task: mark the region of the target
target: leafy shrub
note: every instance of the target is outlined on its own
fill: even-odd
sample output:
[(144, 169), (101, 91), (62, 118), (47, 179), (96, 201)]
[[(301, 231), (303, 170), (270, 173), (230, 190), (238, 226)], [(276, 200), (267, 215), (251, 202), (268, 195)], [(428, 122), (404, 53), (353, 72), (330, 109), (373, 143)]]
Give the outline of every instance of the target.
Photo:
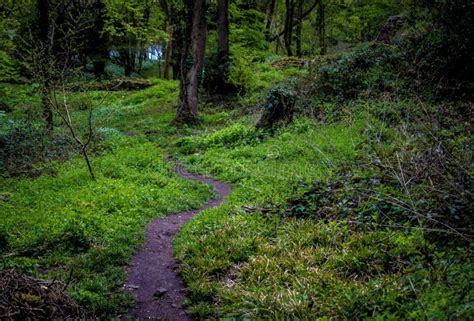
[[(469, 211), (461, 204), (468, 204), (469, 186), (454, 183), (455, 189), (448, 189), (449, 185), (462, 177), (457, 169), (466, 169), (470, 156), (466, 122), (448, 118), (446, 114), (459, 107), (452, 105), (443, 112), (429, 108), (422, 102), (360, 99), (327, 106), (327, 113), (338, 111), (337, 123), (325, 124), (298, 118), (274, 137), (269, 137), (257, 145), (239, 145), (201, 149), (191, 137), (185, 141), (196, 154), (181, 156), (190, 168), (235, 183), (232, 196), (227, 203), (218, 208), (205, 211), (183, 229), (176, 240), (176, 254), (182, 265), (184, 278), (189, 288), (192, 313), (203, 318), (298, 319), (394, 319), (467, 318), (472, 312), (471, 277), (473, 266), (468, 242), (448, 228), (429, 220), (428, 209), (436, 209), (435, 219), (439, 219), (453, 207), (464, 223), (468, 221)], [(431, 201), (435, 187), (445, 191), (444, 204)], [(427, 122), (420, 119), (427, 114), (439, 120), (432, 122), (432, 130), (426, 131)], [(450, 181), (434, 173), (442, 173), (442, 167), (457, 179)], [(444, 165), (432, 170), (426, 165), (437, 162), (435, 154)], [(401, 175), (406, 175), (408, 194), (401, 180)], [(434, 186), (429, 183), (425, 175), (431, 175)], [(466, 202), (451, 202), (452, 198), (462, 199)]]
[(285, 86), (277, 86), (270, 91), (261, 107), (262, 111), (259, 119), (256, 125), (257, 128), (267, 130), (274, 132), (277, 126), (286, 125), (291, 122), (295, 113), (295, 103), (296, 99), (294, 91)]
[(387, 226), (393, 223), (402, 224), (410, 222), (412, 218), (410, 211), (385, 199), (385, 194), (389, 189), (386, 182), (382, 182), (379, 178), (369, 178), (359, 177), (349, 174), (340, 174), (328, 182), (318, 181), (309, 185), (302, 182), (298, 189), (306, 189), (302, 195), (296, 195), (288, 199), (286, 207), (280, 208), (278, 212), (285, 217), (306, 218), (316, 219), (325, 221), (336, 220), (349, 220), (357, 224), (361, 228), (373, 228), (380, 225)]
[(105, 68), (105, 72), (108, 78), (115, 79), (115, 78), (119, 78), (124, 76), (124, 68), (118, 65), (114, 64), (107, 64)]
[(9, 120), (0, 132), (0, 170), (14, 176), (25, 174), (35, 176), (40, 175), (43, 170), (50, 171), (47, 166), (43, 169), (34, 167), (38, 164), (53, 160), (66, 160), (77, 153), (77, 146), (70, 136), (62, 134), (56, 134), (51, 137), (45, 133), (42, 123), (34, 123), (30, 122)]
[(125, 141), (125, 137), (120, 131), (115, 128), (100, 127), (95, 129), (94, 136), (94, 152), (99, 153), (103, 153), (113, 151), (111, 152), (115, 151), (117, 147)]
[(0, 169), (13, 175), (17, 175), (23, 173), (28, 173), (32, 168), (34, 163), (44, 159), (47, 154), (47, 138), (46, 138), (43, 130), (39, 124), (34, 124), (30, 123), (9, 121), (6, 126), (0, 133)]
[[(474, 31), (474, 6), (471, 2), (463, 0), (450, 1), (446, 0), (432, 2), (426, 1), (418, 3), (418, 10), (414, 10), (412, 19), (416, 22), (424, 18), (428, 20), (428, 26), (424, 28), (412, 28), (401, 44), (408, 54), (409, 58), (413, 63), (411, 76), (417, 80), (420, 91), (424, 91), (433, 98), (444, 100), (448, 97), (458, 99), (472, 99), (473, 95), (472, 84), (474, 80), (474, 59), (472, 53), (474, 49), (474, 43), (472, 35)], [(430, 10), (429, 18), (418, 16), (427, 6)]]
[(403, 78), (400, 77), (400, 73), (406, 68), (406, 62), (401, 50), (395, 46), (379, 44), (375, 46), (361, 46), (354, 50), (326, 60), (316, 61), (311, 68), (309, 79), (306, 80), (310, 91), (315, 95), (321, 95), (334, 96), (340, 99), (349, 99), (354, 98), (365, 92), (371, 95), (376, 95), (382, 92), (397, 92), (404, 89)]
[(239, 92), (244, 93), (250, 91), (255, 84), (256, 80), (255, 76), (254, 67), (251, 61), (247, 57), (240, 55), (236, 55), (232, 57), (232, 61), (229, 73), (229, 82), (237, 88)]
[(80, 252), (87, 251), (92, 245), (94, 241), (93, 235), (98, 238), (103, 232), (98, 225), (98, 223), (86, 216), (82, 218), (79, 214), (71, 217), (66, 220), (66, 224), (57, 239), (54, 240), (54, 243), (61, 245), (65, 247), (76, 252)]

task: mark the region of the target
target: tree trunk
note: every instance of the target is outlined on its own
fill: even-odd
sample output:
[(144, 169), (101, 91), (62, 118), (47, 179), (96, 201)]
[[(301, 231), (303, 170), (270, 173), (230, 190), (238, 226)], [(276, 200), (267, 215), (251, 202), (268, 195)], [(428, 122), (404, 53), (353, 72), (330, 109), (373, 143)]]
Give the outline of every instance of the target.
[(189, 68), (186, 62), (188, 54), (189, 46), (185, 44), (185, 51), (181, 58), (180, 71), (180, 96), (176, 119), (178, 122), (191, 123), (197, 122), (198, 110), (198, 100), (199, 78), (204, 62), (204, 58), (207, 34), (206, 0), (188, 0), (188, 8), (192, 14), (191, 26), (187, 28), (186, 32), (191, 35), (186, 37), (190, 40), (191, 46), (192, 64)]
[(124, 72), (125, 77), (130, 77), (132, 72), (132, 68), (131, 59), (130, 55), (127, 54), (125, 57)]
[(50, 133), (52, 133), (54, 124), (53, 121), (53, 113), (50, 101), (51, 85), (52, 80), (51, 77), (50, 66), (52, 51), (52, 44), (50, 30), (50, 9), (48, 0), (37, 0), (38, 14), (38, 39), (41, 44), (41, 60), (38, 64), (40, 69), (40, 77), (42, 85), (42, 100), (43, 114), (46, 130)]
[(274, 12), (275, 12), (276, 0), (270, 0), (270, 5), (268, 13), (265, 31), (265, 37), (268, 42), (270, 39), (270, 33), (273, 20)]
[(105, 5), (103, 0), (96, 0), (96, 14), (94, 24), (94, 30), (91, 39), (91, 44), (94, 73), (96, 79), (100, 79), (105, 73), (105, 69), (106, 63), (109, 57), (108, 54), (108, 47), (107, 45), (108, 41), (107, 36), (103, 32), (105, 21)]
[[(283, 31), (282, 31), (276, 35), (271, 38), (270, 39), (271, 42), (275, 41), (281, 37), (282, 36), (284, 36), (287, 31), (288, 28), (294, 28), (292, 27), (296, 24), (292, 21), (287, 27), (287, 22), (285, 19), (285, 25)], [(302, 14), (302, 19), (303, 19), (309, 15), (316, 7), (319, 3), (320, 0), (315, 0), (311, 7), (306, 11)]]
[(285, 0), (286, 9), (285, 20), (285, 29), (284, 38), (285, 46), (287, 53), (288, 56), (293, 56), (292, 45), (293, 28), (294, 6), (294, 0)]
[(229, 61), (230, 57), (229, 52), (229, 23), (228, 10), (229, 0), (218, 0), (217, 9), (217, 20), (218, 42), (218, 64), (220, 80), (218, 83), (219, 87), (219, 91), (222, 93), (225, 89), (228, 77), (229, 69)]
[(326, 24), (325, 17), (325, 9), (323, 0), (319, 0), (318, 13), (318, 37), (320, 41), (320, 55), (326, 55), (327, 51), (326, 35), (325, 28)]
[(43, 108), (43, 116), (45, 123), (47, 132), (51, 134), (53, 131), (54, 127), (53, 116), (53, 112), (50, 100), (51, 90), (50, 85), (50, 81), (46, 78), (44, 85), (43, 83), (43, 88), (41, 91), (42, 96), (41, 96)]
[(297, 18), (296, 39), (296, 54), (298, 57), (302, 57), (302, 28), (303, 16), (302, 18), (303, 12), (303, 4), (304, 0), (298, 0), (297, 14)]
[(164, 58), (163, 77), (164, 79), (169, 80), (169, 76), (170, 62), (173, 45), (173, 29), (172, 27), (168, 27), (168, 40), (166, 46)]

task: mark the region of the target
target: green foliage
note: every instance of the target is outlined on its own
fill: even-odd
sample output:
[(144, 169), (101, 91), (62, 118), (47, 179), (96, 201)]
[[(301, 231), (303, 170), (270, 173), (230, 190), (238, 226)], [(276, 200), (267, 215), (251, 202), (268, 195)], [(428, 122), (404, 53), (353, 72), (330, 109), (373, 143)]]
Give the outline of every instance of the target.
[[(178, 178), (164, 158), (165, 151), (173, 151), (193, 171), (211, 175), (234, 184), (232, 196), (220, 207), (204, 211), (183, 228), (174, 246), (188, 290), (189, 308), (199, 318), (268, 319), (472, 319), (473, 273), (471, 236), (473, 207), (470, 103), (431, 103), (410, 97), (411, 92), (430, 97), (418, 84), (431, 83), (433, 92), (456, 88), (466, 99), (472, 74), (472, 7), (464, 1), (404, 1), (402, 7), (398, 1), (325, 1), (327, 42), (336, 52), (352, 43), (373, 40), (387, 16), (405, 11), (409, 25), (391, 45), (359, 45), (351, 51), (309, 61), (292, 59), (280, 64), (270, 53), (265, 37), (266, 7), (263, 1), (236, 1), (230, 4), (232, 61), (229, 80), (240, 92), (232, 106), (235, 110), (202, 115), (200, 126), (180, 129), (181, 138), (171, 125), (178, 89), (177, 82), (152, 79), (154, 86), (138, 92), (68, 92), (72, 115), (81, 133), (87, 126), (86, 100), (93, 104), (94, 135), (92, 164), (98, 179), (90, 181), (83, 161), (78, 158), (60, 126), (49, 141), (39, 126), (21, 119), (39, 119), (41, 111), (37, 87), (2, 85), (0, 95), (9, 113), (0, 113), (0, 167), (10, 172), (44, 174), (34, 179), (26, 177), (0, 177), (0, 268), (12, 268), (41, 278), (66, 280), (71, 272), (71, 296), (97, 318), (117, 316), (131, 299), (119, 291), (132, 253), (142, 242), (145, 225), (155, 217), (200, 206), (212, 193), (210, 188)], [(112, 39), (112, 49), (135, 54), (147, 46), (165, 42), (164, 13), (156, 3), (141, 0), (127, 1), (106, 0), (106, 32)], [(282, 83), (296, 92), (298, 110), (320, 121), (298, 117), (286, 128), (275, 128), (275, 137), (262, 136), (252, 125), (256, 108), (270, 88)], [(29, 18), (1, 19), (0, 24), (0, 81), (15, 79), (18, 63), (12, 54), (17, 27)], [(304, 53), (318, 52), (321, 41), (315, 34), (316, 10), (303, 23)], [(171, 23), (183, 24), (183, 1), (168, 1)], [(270, 33), (280, 32), (284, 14), (284, 3), (279, 0)], [(110, 77), (124, 74), (120, 67), (112, 64), (106, 67)], [(201, 110), (216, 111), (210, 103)], [(275, 105), (272, 94), (266, 107)], [(437, 84), (446, 75), (450, 81)], [(151, 62), (144, 68), (153, 73)], [(208, 41), (215, 44), (215, 33)], [(236, 117), (248, 112), (244, 120)]]
[[(462, 98), (466, 100), (472, 99), (472, 90), (474, 63), (474, 59), (471, 53), (474, 49), (474, 42), (470, 36), (474, 31), (474, 5), (465, 0), (447, 1), (443, 1), (415, 3), (419, 6), (410, 13), (414, 21), (423, 20), (427, 21), (425, 26), (417, 26), (409, 35), (405, 41), (405, 49), (413, 60), (414, 77), (422, 84), (421, 89), (425, 90), (430, 89), (432, 95), (443, 100), (448, 96), (457, 99)], [(430, 9), (426, 15), (426, 7)]]
[(133, 72), (137, 72), (141, 68), (146, 50), (150, 46), (155, 46), (164, 42), (166, 38), (166, 32), (162, 30), (165, 16), (158, 5), (155, 2), (147, 0), (136, 0), (124, 2), (117, 0), (105, 0), (105, 20), (104, 31), (108, 36), (111, 41), (111, 46), (114, 51), (112, 55), (113, 60), (124, 68), (125, 73), (128, 77)]
[(406, 90), (405, 79), (401, 77), (401, 71), (407, 68), (405, 58), (399, 47), (384, 45), (370, 46), (364, 45), (352, 51), (341, 55), (318, 61), (312, 66), (309, 78), (307, 80), (307, 85), (315, 95), (325, 95), (342, 99), (347, 99), (354, 98), (362, 94), (371, 95), (376, 95), (380, 93), (398, 93), (401, 91)]
[(372, 178), (356, 176), (349, 174), (356, 170), (347, 164), (345, 168), (349, 173), (345, 174), (339, 173), (327, 183), (322, 181), (317, 181), (309, 185), (302, 183), (296, 190), (306, 190), (301, 196), (297, 191), (294, 197), (289, 198), (286, 205), (276, 209), (276, 213), (285, 217), (310, 218), (324, 221), (335, 220), (350, 220), (360, 228), (372, 229), (378, 227), (408, 223), (412, 218), (412, 213), (407, 209), (386, 199), (385, 193), (393, 192), (396, 188), (390, 186), (390, 182), (383, 182), (378, 178)]
[(82, 160), (74, 159), (58, 166), (56, 177), (44, 176), (34, 179), (1, 179), (2, 193), (11, 192), (11, 197), (6, 201), (0, 200), (0, 210), (2, 250), (8, 239), (8, 252), (14, 253), (3, 258), (0, 268), (14, 268), (39, 275), (66, 280), (71, 269), (74, 287), (71, 291), (72, 297), (97, 317), (103, 315), (115, 315), (117, 306), (124, 303), (123, 295), (114, 291), (123, 284), (124, 270), (134, 250), (142, 242), (144, 225), (153, 218), (199, 206), (212, 194), (209, 187), (177, 178), (172, 169), (172, 165), (163, 161), (163, 151), (142, 138), (127, 138), (112, 130), (101, 130), (108, 133), (106, 139), (116, 141), (117, 147), (113, 152), (93, 159), (93, 164), (97, 177), (97, 181), (91, 181)]
[(107, 18), (104, 30), (120, 45), (128, 45), (126, 41), (139, 41), (144, 44), (155, 44), (164, 39), (167, 35), (160, 28), (164, 15), (160, 12), (159, 7), (146, 0), (137, 0), (124, 2), (115, 0), (105, 0), (106, 10), (106, 14)]
[(108, 77), (109, 78), (114, 79), (119, 78), (124, 76), (124, 68), (119, 66), (115, 64), (107, 64), (105, 68), (105, 71)]
[[(123, 285), (126, 267), (134, 250), (141, 244), (145, 225), (153, 218), (199, 206), (212, 195), (211, 188), (178, 178), (172, 169), (172, 164), (162, 161), (164, 152), (155, 145), (166, 145), (177, 130), (170, 126), (174, 113), (171, 107), (177, 96), (177, 82), (152, 79), (154, 86), (141, 91), (131, 92), (76, 92), (68, 93), (72, 119), (81, 133), (87, 123), (88, 111), (84, 109), (84, 104), (93, 104), (94, 141), (91, 147), (92, 164), (98, 180), (91, 181), (84, 163), (74, 152), (59, 158), (55, 156), (57, 151), (65, 150), (64, 141), (59, 141), (65, 128), (57, 127), (52, 142), (42, 135), (41, 124), (31, 124), (20, 120), (40, 104), (34, 93), (22, 87), (11, 87), (11, 101), (23, 100), (28, 109), (15, 102), (13, 113), (0, 116), (0, 138), (10, 149), (0, 148), (0, 154), (12, 160), (11, 164), (18, 166), (25, 160), (28, 164), (32, 162), (31, 153), (42, 152), (30, 168), (34, 173), (43, 175), (33, 179), (22, 176), (17, 178), (0, 178), (0, 250), (2, 257), (0, 268), (11, 268), (46, 279), (67, 280), (72, 269), (71, 296), (93, 316), (106, 318), (115, 316), (131, 302), (131, 298), (118, 290)], [(213, 117), (208, 117), (210, 123), (214, 123)]]
[(343, 2), (331, 1), (326, 1), (328, 6), (329, 14), (328, 18), (332, 31), (331, 35), (334, 40), (343, 42), (356, 43), (370, 41), (375, 38), (388, 17), (392, 15), (400, 14), (400, 2), (391, 0), (365, 0), (359, 1), (352, 0)]
[(252, 49), (253, 54), (259, 53), (263, 54), (263, 51), (268, 50), (268, 44), (265, 39), (265, 35), (262, 31), (264, 28), (265, 13), (254, 9), (253, 8), (247, 9), (240, 7), (235, 3), (231, 3), (229, 7), (230, 23), (231, 21), (230, 30), (230, 43), (238, 45), (248, 49)]
[[(406, 207), (409, 197), (397, 179), (387, 174), (396, 170), (396, 162), (385, 172), (365, 149), (405, 145), (414, 138), (399, 136), (394, 129), (384, 129), (384, 124), (362, 112), (368, 109), (380, 113), (380, 103), (360, 101), (350, 106), (335, 125), (317, 125), (313, 121), (298, 119), (286, 129), (280, 130), (277, 136), (257, 145), (207, 146), (200, 147), (195, 141), (204, 141), (217, 133), (226, 133), (226, 128), (199, 138), (181, 139), (187, 144), (177, 145), (178, 151), (189, 155), (181, 157), (190, 168), (234, 183), (233, 194), (227, 203), (216, 209), (207, 210), (182, 230), (176, 241), (176, 254), (182, 265), (183, 276), (190, 290), (189, 299), (193, 313), (200, 317), (224, 318), (281, 319), (293, 318), (306, 319), (326, 318), (397, 319), (409, 315), (415, 318), (468, 318), (473, 312), (469, 304), (471, 294), (470, 279), (473, 269), (468, 249), (434, 242), (434, 234), (440, 241), (447, 238), (425, 230), (424, 219), (414, 220), (411, 208)], [(385, 103), (384, 117), (398, 117), (402, 103)], [(424, 197), (412, 190), (410, 196), (423, 202)], [(378, 162), (389, 166), (386, 158), (379, 155)], [(407, 163), (401, 161), (405, 171)]]
[(292, 121), (295, 113), (295, 107), (296, 95), (289, 87), (280, 85), (271, 89), (267, 95), (264, 102), (261, 107), (261, 114), (256, 126), (258, 128), (273, 133), (280, 127), (285, 126)]
[(203, 137), (187, 137), (179, 139), (176, 143), (176, 145), (181, 153), (188, 154), (194, 153), (211, 148), (228, 148), (245, 145), (254, 145), (258, 143), (258, 134), (253, 127), (246, 126), (237, 122), (236, 124), (230, 126)]
[(18, 21), (16, 21), (10, 17), (5, 17), (4, 13), (0, 12), (0, 78), (0, 82), (15, 80), (18, 76), (17, 69), (17, 62), (13, 59), (12, 54), (15, 48), (14, 40), (18, 26)]
[[(44, 160), (49, 156), (51, 158), (60, 156), (61, 152), (61, 148), (56, 148), (56, 155), (54, 156), (48, 153), (49, 147), (48, 140), (40, 123), (32, 123), (7, 121), (0, 132), (0, 173), (12, 175), (27, 174), (35, 175), (33, 167), (34, 164)], [(71, 141), (65, 143), (71, 144)]]

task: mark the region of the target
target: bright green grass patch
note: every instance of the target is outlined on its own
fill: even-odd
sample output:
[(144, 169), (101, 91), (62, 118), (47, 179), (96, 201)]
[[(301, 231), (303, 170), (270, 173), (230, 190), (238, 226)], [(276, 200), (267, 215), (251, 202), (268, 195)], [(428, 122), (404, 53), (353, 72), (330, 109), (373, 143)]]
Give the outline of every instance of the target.
[(107, 127), (116, 128), (129, 134), (163, 134), (168, 135), (176, 133), (176, 129), (170, 125), (174, 118), (174, 110), (170, 107), (176, 104), (178, 90), (176, 81), (154, 80), (152, 87), (139, 91), (100, 92), (72, 93), (70, 95), (71, 106), (76, 110), (77, 123), (82, 124), (87, 123), (87, 118), (89, 114), (87, 108), (91, 105), (93, 112), (92, 117), (94, 127)]
[(193, 313), (201, 317), (263, 319), (362, 319), (366, 318), (385, 319), (411, 318), (415, 319), (455, 317), (466, 318), (472, 313), (472, 290), (469, 283), (473, 276), (473, 267), (465, 250), (443, 252), (429, 243), (421, 229), (361, 229), (346, 220), (334, 221), (286, 218), (274, 213), (265, 215), (244, 210), (285, 204), (289, 198), (304, 193), (297, 187), (317, 180), (328, 181), (350, 163), (361, 157), (359, 146), (365, 143), (371, 133), (367, 118), (361, 117), (358, 121), (329, 125), (319, 125), (307, 120), (298, 120), (274, 138), (267, 137), (261, 142), (252, 138), (260, 136), (250, 127), (244, 124), (236, 124), (201, 137), (185, 138), (177, 141), (178, 154), (190, 169), (233, 183), (233, 192), (228, 202), (218, 208), (202, 212), (183, 228), (175, 242), (175, 254), (182, 264), (183, 276), (190, 290), (188, 302)]
[(7, 245), (2, 248), (4, 256), (0, 268), (12, 268), (43, 277), (67, 280), (69, 273), (72, 273), (71, 295), (90, 312), (97, 316), (117, 313), (119, 306), (123, 308), (126, 297), (117, 290), (124, 283), (125, 269), (133, 252), (142, 241), (146, 224), (153, 218), (201, 206), (213, 193), (210, 187), (179, 178), (174, 172), (172, 164), (163, 161), (163, 151), (143, 138), (128, 138), (117, 133), (108, 143), (115, 146), (110, 153), (93, 158), (92, 162), (97, 178), (96, 182), (91, 180), (82, 159), (75, 159), (59, 165), (56, 177), (44, 176), (35, 179), (17, 178), (0, 180), (2, 195), (9, 195), (7, 200), (0, 199), (0, 210), (1, 232), (6, 235)]

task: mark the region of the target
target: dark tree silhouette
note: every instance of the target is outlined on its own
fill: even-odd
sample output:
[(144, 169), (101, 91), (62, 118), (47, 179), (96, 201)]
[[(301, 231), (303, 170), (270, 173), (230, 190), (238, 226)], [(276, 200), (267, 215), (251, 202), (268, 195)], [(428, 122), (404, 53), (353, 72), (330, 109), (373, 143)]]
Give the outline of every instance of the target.
[(226, 85), (229, 71), (229, 61), (230, 57), (229, 50), (229, 21), (228, 12), (229, 0), (218, 0), (217, 7), (217, 22), (218, 42), (217, 40), (218, 47), (218, 51), (217, 55), (219, 72), (220, 81), (218, 81), (219, 88), (221, 92), (225, 90)]

